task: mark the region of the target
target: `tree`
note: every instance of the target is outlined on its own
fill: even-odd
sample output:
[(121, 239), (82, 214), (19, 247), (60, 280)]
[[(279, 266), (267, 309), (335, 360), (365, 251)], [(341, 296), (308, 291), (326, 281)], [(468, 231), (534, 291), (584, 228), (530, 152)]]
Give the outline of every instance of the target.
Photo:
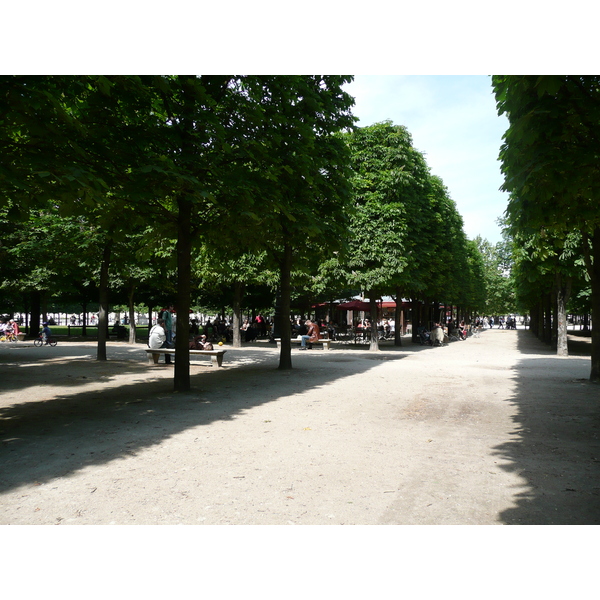
[[(29, 307), (31, 312), (30, 334), (36, 335), (40, 324), (40, 316), (46, 313), (45, 306), (50, 299), (63, 297), (80, 302), (89, 299), (90, 291), (97, 291), (95, 277), (99, 260), (99, 240), (103, 234), (79, 217), (61, 217), (55, 205), (48, 202), (45, 208), (30, 210), (28, 220), (17, 226), (4, 216), (11, 208), (5, 207), (0, 222), (3, 228), (2, 257), (0, 264), (1, 287), (9, 293), (11, 289), (17, 289), (30, 297)], [(27, 311), (27, 306), (21, 305), (20, 310)], [(77, 255), (77, 261), (72, 260)]]
[(8, 77), (0, 79), (0, 108), (4, 117), (4, 126), (0, 132), (0, 147), (7, 157), (0, 175), (0, 189), (4, 198), (10, 200), (13, 208), (7, 217), (27, 219), (27, 211), (49, 201), (53, 203), (61, 217), (80, 217), (96, 234), (95, 238), (101, 241), (99, 289), (99, 320), (97, 358), (106, 361), (106, 344), (108, 321), (108, 291), (113, 243), (126, 235), (128, 228), (144, 218), (144, 214), (134, 209), (129, 201), (135, 188), (128, 184), (143, 152), (146, 114), (138, 109), (145, 87), (137, 77), (61, 77)]
[(241, 347), (242, 343), (240, 328), (243, 300), (247, 286), (254, 284), (267, 284), (276, 285), (274, 273), (265, 269), (266, 251), (242, 253), (243, 248), (229, 246), (218, 250), (211, 244), (206, 244), (196, 255), (194, 262), (194, 271), (201, 280), (200, 285), (203, 290), (227, 289), (230, 293), (227, 303), (232, 305), (233, 311), (233, 338), (232, 342), (234, 347)]
[[(600, 312), (600, 76), (493, 76), (492, 81), (499, 114), (507, 114), (509, 124), (500, 153), (505, 182), (502, 188), (511, 193), (507, 209), (507, 215), (511, 234), (536, 235), (542, 240), (548, 232), (561, 240), (574, 231), (582, 235), (582, 251), (591, 285), (592, 315), (597, 319)], [(593, 327), (590, 381), (600, 381), (600, 327)]]
[[(175, 242), (178, 315), (188, 315), (192, 280), (191, 254), (202, 230), (227, 222), (231, 240), (240, 240), (240, 213), (261, 223), (265, 234), (259, 247), (268, 249), (279, 263), (283, 301), (289, 305), (289, 278), (294, 250), (306, 250), (305, 238), (317, 239), (326, 231), (329, 235), (313, 247), (323, 252), (340, 244), (345, 226), (344, 203), (347, 196), (345, 146), (332, 135), (354, 124), (349, 110), (354, 101), (341, 87), (350, 78), (339, 76), (279, 76), (155, 76), (5, 78), (0, 81), (0, 106), (5, 126), (0, 133), (0, 149), (5, 160), (0, 171), (0, 197), (10, 198), (13, 203), (7, 218), (15, 218), (44, 199), (53, 199), (62, 213), (82, 216), (106, 234), (101, 263), (100, 314), (104, 318), (107, 312), (109, 271), (114, 242), (136, 231), (130, 218), (123, 219), (122, 210), (142, 224), (151, 225), (155, 236)], [(178, 319), (174, 383), (175, 391), (186, 391), (190, 385), (186, 319)], [(291, 368), (291, 344), (283, 339), (280, 367)], [(104, 328), (99, 329), (98, 358), (102, 357)]]
[(418, 253), (416, 249), (423, 219), (418, 215), (425, 205), (429, 172), (423, 156), (413, 147), (411, 135), (406, 128), (387, 121), (358, 129), (344, 135), (351, 153), (353, 201), (354, 205), (348, 234), (349, 244), (348, 251), (330, 264), (330, 268), (343, 272), (346, 285), (364, 290), (371, 303), (371, 351), (378, 351), (377, 318), (377, 300), (383, 293), (410, 285), (405, 273), (414, 271)]
[(544, 231), (543, 237), (533, 234), (527, 237), (517, 234), (516, 239), (515, 274), (518, 282), (517, 291), (519, 301), (533, 317), (532, 329), (542, 340), (552, 344), (560, 356), (568, 356), (566, 309), (574, 282), (584, 279), (584, 270), (581, 247), (582, 241), (581, 235), (577, 232), (570, 233), (563, 238)]
[(421, 292), (422, 297), (437, 300), (436, 304), (442, 301), (447, 305), (463, 305), (463, 310), (473, 310), (481, 307), (485, 297), (485, 288), (480, 285), (474, 288), (473, 283), (482, 279), (479, 275), (479, 257), (467, 239), (463, 229), (463, 220), (443, 181), (438, 176), (431, 176), (430, 213), (425, 226), (423, 249), (427, 250), (422, 259)]
[(506, 240), (493, 245), (486, 239), (477, 236), (474, 241), (483, 259), (483, 270), (480, 285), (484, 286), (485, 292), (485, 299), (482, 308), (486, 315), (499, 316), (515, 312), (514, 281), (511, 266), (507, 259), (506, 248)]
[(292, 369), (289, 318), (291, 310), (292, 272), (303, 264), (319, 262), (343, 247), (348, 221), (350, 190), (348, 180), (348, 150), (343, 140), (336, 134), (353, 126), (355, 120), (350, 111), (354, 101), (341, 87), (351, 79), (345, 76), (274, 76), (244, 80), (247, 97), (262, 110), (252, 135), (259, 145), (253, 151), (253, 171), (249, 176), (260, 185), (260, 222), (264, 235), (262, 247), (267, 250), (268, 268), (275, 268), (279, 274), (279, 298), (276, 328), (281, 338), (279, 369)]

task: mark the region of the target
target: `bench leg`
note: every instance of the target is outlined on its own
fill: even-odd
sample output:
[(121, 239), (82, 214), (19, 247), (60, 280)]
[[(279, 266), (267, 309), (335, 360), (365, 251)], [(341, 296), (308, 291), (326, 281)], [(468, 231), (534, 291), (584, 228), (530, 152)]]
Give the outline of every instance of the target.
[(159, 361), (160, 354), (148, 353), (148, 360), (149, 364), (158, 364), (158, 359)]
[(223, 358), (223, 354), (218, 354), (220, 355), (211, 355), (211, 361), (213, 366), (217, 367), (221, 367), (222, 365)]

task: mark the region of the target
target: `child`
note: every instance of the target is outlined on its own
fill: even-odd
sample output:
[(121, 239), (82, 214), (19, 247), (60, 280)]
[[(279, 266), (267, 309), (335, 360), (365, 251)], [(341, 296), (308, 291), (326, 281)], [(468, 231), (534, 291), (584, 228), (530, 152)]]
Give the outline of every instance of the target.
[(205, 350), (213, 350), (213, 346), (211, 342), (206, 341), (206, 335), (202, 334), (195, 337), (191, 343), (190, 341), (189, 347), (190, 349)]
[(52, 334), (51, 330), (48, 326), (48, 322), (43, 322), (43, 327), (41, 332), (43, 341), (47, 343), (50, 338)]

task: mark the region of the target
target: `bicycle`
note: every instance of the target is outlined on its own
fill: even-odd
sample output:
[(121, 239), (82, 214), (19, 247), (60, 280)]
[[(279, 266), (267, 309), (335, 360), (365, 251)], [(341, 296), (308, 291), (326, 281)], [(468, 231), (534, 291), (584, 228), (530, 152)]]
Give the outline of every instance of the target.
[(57, 345), (57, 340), (51, 337), (49, 337), (45, 339), (41, 336), (33, 341), (35, 347), (40, 347), (44, 345), (48, 345), (54, 347)]

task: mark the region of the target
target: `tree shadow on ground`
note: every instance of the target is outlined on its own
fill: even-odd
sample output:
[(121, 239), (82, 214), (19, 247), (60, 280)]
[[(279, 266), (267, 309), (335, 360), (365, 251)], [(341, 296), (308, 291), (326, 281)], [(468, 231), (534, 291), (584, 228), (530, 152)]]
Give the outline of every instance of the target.
[[(215, 421), (235, 419), (254, 406), (276, 401), (301, 391), (316, 390), (340, 378), (359, 373), (365, 374), (382, 360), (399, 360), (408, 354), (395, 348), (376, 359), (364, 352), (341, 353), (318, 351), (295, 354), (293, 371), (278, 371), (278, 353), (270, 349), (243, 348), (229, 351), (225, 368), (212, 368), (208, 362), (191, 366), (192, 391), (183, 393), (173, 393), (172, 367), (140, 364), (140, 348), (135, 359), (124, 365), (118, 360), (103, 362), (88, 359), (86, 382), (96, 384), (94, 389), (82, 389), (83, 379), (67, 389), (63, 380), (56, 395), (44, 385), (44, 393), (32, 391), (31, 399), (0, 408), (0, 493), (22, 485), (43, 482), (59, 477), (66, 477), (87, 467), (100, 465), (141, 452), (189, 428), (210, 424)], [(64, 378), (73, 367), (74, 348), (65, 348), (63, 355), (55, 354), (33, 364), (30, 355), (24, 355), (23, 364), (29, 364), (15, 378), (25, 390), (31, 384), (24, 374), (28, 368), (47, 370), (49, 386)], [(138, 373), (140, 378), (123, 385), (117, 376), (124, 371), (129, 375)], [(124, 349), (124, 361), (136, 350)], [(19, 359), (13, 353), (11, 367), (18, 365)], [(82, 352), (87, 356), (90, 350), (86, 347)]]
[[(45, 346), (38, 348), (26, 343), (8, 347), (0, 347), (0, 367), (3, 373), (2, 392), (18, 391), (22, 392), (29, 387), (35, 388), (41, 384), (48, 388), (65, 386), (75, 387), (89, 384), (91, 376), (97, 381), (109, 382), (120, 374), (144, 372), (147, 368), (140, 352), (141, 346), (110, 346), (108, 352), (112, 354), (112, 361), (96, 361), (97, 349), (95, 344), (61, 343), (55, 347)], [(90, 375), (74, 375), (83, 364), (90, 369)]]
[(523, 357), (517, 365), (516, 392), (511, 401), (517, 410), (513, 419), (515, 424), (514, 439), (494, 448), (496, 455), (504, 461), (503, 469), (518, 474), (523, 480), (523, 490), (515, 495), (516, 506), (503, 511), (499, 516), (506, 524), (600, 524), (600, 386), (589, 382), (586, 378), (589, 373), (589, 357), (559, 358), (529, 331), (518, 331), (518, 345)]

